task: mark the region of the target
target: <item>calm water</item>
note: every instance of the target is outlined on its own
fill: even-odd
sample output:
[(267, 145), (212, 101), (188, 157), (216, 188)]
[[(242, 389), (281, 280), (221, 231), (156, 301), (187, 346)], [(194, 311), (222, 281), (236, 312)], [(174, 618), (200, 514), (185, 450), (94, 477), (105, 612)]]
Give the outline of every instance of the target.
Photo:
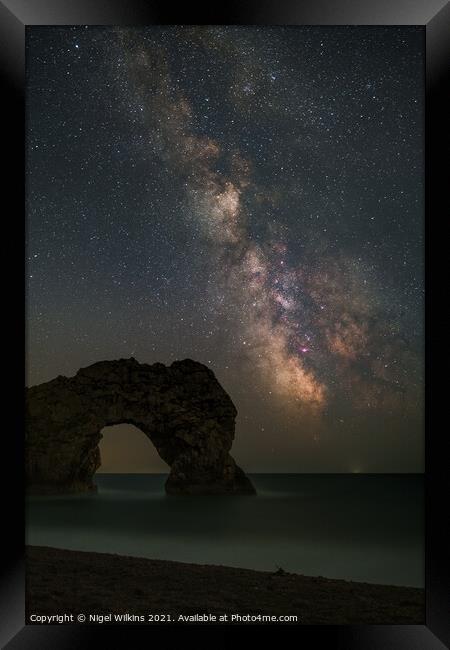
[(396, 585), (424, 586), (424, 516), (423, 475), (250, 475), (258, 492), (258, 497), (166, 497), (164, 491), (165, 475), (103, 475), (95, 477), (99, 489), (96, 495), (45, 497), (30, 497), (27, 506), (27, 544), (33, 544), (206, 564), (217, 564), (274, 571), (280, 565), (284, 570), (310, 575)]

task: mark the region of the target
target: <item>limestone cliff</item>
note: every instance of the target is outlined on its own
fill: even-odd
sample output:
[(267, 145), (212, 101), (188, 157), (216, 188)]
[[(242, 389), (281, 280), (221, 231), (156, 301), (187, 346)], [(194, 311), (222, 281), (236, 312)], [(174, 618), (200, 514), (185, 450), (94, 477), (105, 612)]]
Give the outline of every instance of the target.
[(102, 427), (126, 422), (135, 425), (151, 440), (161, 457), (171, 468), (165, 490), (170, 494), (251, 494), (255, 492), (250, 481), (229, 454), (234, 437), (236, 410), (230, 398), (218, 382), (210, 368), (188, 359), (174, 362), (168, 367), (160, 363), (151, 365), (141, 364), (132, 358), (113, 361), (103, 361), (81, 369), (71, 378), (60, 376), (49, 382), (27, 389), (26, 444), (27, 456), (26, 463), (28, 488), (33, 491), (46, 492), (76, 492), (96, 489), (92, 478), (101, 463), (99, 448)]

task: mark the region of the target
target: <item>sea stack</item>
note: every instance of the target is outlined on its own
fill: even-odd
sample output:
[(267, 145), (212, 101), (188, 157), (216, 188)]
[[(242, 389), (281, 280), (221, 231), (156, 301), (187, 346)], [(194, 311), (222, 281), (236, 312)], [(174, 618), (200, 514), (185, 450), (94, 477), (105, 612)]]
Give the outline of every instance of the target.
[(101, 464), (99, 445), (102, 429), (106, 426), (123, 423), (132, 424), (141, 430), (151, 441), (161, 457), (171, 468), (165, 487), (168, 494), (255, 494), (255, 489), (247, 476), (237, 465), (229, 453), (234, 439), (236, 411), (234, 404), (211, 370), (202, 364), (189, 359), (174, 362), (168, 367), (160, 363), (142, 364), (132, 358), (109, 361), (102, 361), (81, 369), (71, 378), (59, 376), (51, 381), (26, 389), (26, 451), (27, 487), (30, 492), (49, 493), (95, 491), (94, 474)]

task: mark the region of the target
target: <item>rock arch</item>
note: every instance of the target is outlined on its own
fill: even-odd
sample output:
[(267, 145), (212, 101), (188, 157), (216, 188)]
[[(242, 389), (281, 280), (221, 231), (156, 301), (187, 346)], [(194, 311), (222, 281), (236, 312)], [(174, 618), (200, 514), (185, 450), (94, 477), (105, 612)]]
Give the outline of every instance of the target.
[(166, 492), (170, 494), (253, 494), (255, 490), (248, 478), (229, 454), (234, 437), (236, 410), (230, 398), (221, 386), (210, 369), (189, 359), (174, 362), (168, 367), (160, 363), (142, 365), (132, 358), (113, 361), (103, 361), (81, 369), (71, 378), (60, 376), (49, 382), (27, 389), (26, 440), (26, 469), (28, 490), (43, 492), (74, 492), (95, 490), (93, 477), (101, 462), (98, 445), (101, 439), (101, 429), (108, 425), (128, 423), (137, 427), (150, 439), (161, 457), (172, 468), (166, 483)]

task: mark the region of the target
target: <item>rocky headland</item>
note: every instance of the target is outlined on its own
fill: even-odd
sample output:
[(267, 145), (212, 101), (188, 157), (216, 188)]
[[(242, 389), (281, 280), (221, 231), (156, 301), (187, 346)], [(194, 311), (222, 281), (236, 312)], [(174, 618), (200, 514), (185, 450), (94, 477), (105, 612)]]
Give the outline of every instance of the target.
[(168, 367), (160, 363), (142, 365), (133, 358), (99, 362), (78, 371), (74, 377), (57, 376), (54, 380), (26, 389), (26, 470), (28, 491), (41, 493), (76, 492), (95, 490), (94, 475), (101, 464), (99, 445), (102, 427), (123, 423), (132, 424), (141, 430), (151, 441), (161, 457), (171, 467), (166, 486), (167, 494), (252, 494), (256, 491), (248, 478), (229, 453), (234, 439), (236, 409), (231, 399), (208, 367), (189, 359), (174, 362)]

